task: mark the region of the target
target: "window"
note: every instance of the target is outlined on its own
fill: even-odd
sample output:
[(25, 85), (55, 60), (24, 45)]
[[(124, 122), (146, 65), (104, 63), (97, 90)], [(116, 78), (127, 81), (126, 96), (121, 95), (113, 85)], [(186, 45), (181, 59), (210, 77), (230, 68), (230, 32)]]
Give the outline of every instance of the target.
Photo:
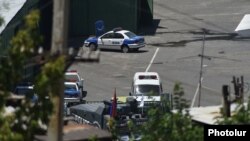
[(160, 95), (160, 86), (158, 85), (137, 85), (135, 89), (135, 94), (139, 94), (152, 95)]
[(106, 34), (102, 37), (100, 38), (105, 39), (110, 38), (114, 38), (114, 33), (108, 33)]
[(75, 90), (76, 91), (77, 90), (76, 85), (74, 85), (66, 84), (65, 87), (66, 90), (72, 90), (70, 91)]
[(119, 39), (124, 39), (123, 35), (119, 33), (115, 33), (114, 36), (114, 38)]
[(126, 32), (125, 35), (126, 35), (130, 38), (132, 38), (138, 35), (134, 34), (136, 33), (130, 32)]

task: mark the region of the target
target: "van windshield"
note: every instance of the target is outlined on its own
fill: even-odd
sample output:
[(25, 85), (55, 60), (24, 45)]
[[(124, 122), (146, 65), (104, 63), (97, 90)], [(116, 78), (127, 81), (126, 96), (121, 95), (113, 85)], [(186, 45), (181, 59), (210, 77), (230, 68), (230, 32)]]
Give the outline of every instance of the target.
[(138, 85), (136, 86), (135, 87), (135, 92), (136, 96), (138, 93), (138, 95), (142, 94), (149, 95), (160, 95), (160, 86), (158, 85)]

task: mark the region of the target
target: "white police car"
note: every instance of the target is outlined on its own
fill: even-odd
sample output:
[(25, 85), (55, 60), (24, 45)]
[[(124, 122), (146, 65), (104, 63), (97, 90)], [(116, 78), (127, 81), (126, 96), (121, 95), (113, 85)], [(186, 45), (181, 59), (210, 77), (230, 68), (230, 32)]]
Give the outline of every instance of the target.
[(75, 70), (70, 70), (66, 72), (65, 73), (65, 82), (75, 82), (79, 85), (79, 89), (80, 87), (83, 91), (84, 87), (84, 79), (80, 77), (79, 73)]
[(136, 51), (140, 48), (145, 47), (145, 41), (144, 37), (140, 36), (138, 36), (134, 33), (130, 31), (121, 29), (122, 28), (116, 28), (98, 37), (89, 37), (89, 38), (85, 40), (84, 45), (92, 50), (101, 49), (105, 49), (120, 50), (124, 53), (126, 53), (132, 50)]
[(65, 89), (64, 90), (64, 98), (79, 98), (80, 96), (81, 92), (77, 84), (78, 83), (72, 82), (64, 82)]

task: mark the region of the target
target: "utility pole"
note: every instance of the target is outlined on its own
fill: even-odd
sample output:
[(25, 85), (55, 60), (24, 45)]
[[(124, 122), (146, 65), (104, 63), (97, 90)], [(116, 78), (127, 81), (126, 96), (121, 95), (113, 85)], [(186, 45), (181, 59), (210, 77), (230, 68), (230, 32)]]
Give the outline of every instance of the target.
[(231, 101), (230, 97), (229, 86), (227, 85), (223, 85), (222, 88), (223, 102), (223, 116), (226, 117), (230, 117), (231, 115), (231, 109), (230, 111), (231, 107)]
[[(68, 36), (67, 38), (68, 30), (68, 11), (69, 1), (67, 0), (53, 0), (53, 18), (52, 23), (53, 21), (52, 28), (52, 36), (51, 51), (50, 53), (52, 57), (57, 57), (61, 55), (67, 55), (67, 42)], [(62, 141), (63, 139), (63, 133), (62, 135), (63, 127), (63, 99), (64, 83), (63, 78), (61, 78), (56, 85), (57, 85), (59, 89), (58, 89), (57, 94), (51, 98), (53, 105), (53, 112), (50, 118), (50, 121), (48, 129), (48, 140), (51, 141)]]
[(236, 102), (243, 103), (244, 101), (244, 79), (242, 75), (240, 78), (233, 76), (233, 80), (232, 81), (234, 88), (235, 96), (235, 100), (232, 102)]
[(198, 103), (198, 107), (200, 107), (201, 93), (202, 86), (203, 72), (203, 65), (204, 53), (205, 39), (206, 29), (202, 29), (203, 33), (203, 37), (202, 48), (200, 57), (201, 57), (200, 71), (199, 82), (199, 88)]

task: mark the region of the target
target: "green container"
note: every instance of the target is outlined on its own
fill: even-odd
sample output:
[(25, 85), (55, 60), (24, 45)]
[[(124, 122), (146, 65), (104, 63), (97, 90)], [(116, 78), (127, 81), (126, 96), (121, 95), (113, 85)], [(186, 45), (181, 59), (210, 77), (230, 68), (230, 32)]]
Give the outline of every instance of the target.
[(99, 20), (103, 20), (105, 25), (105, 31), (108, 31), (116, 27), (120, 27), (137, 33), (138, 27), (151, 24), (152, 23), (153, 17), (153, 0), (70, 0), (69, 34), (70, 38), (78, 37), (83, 36), (95, 35), (95, 22)]
[[(105, 25), (105, 31), (108, 31), (114, 28), (119, 27), (129, 30), (133, 32), (138, 33), (138, 29), (144, 26), (147, 26), (151, 24), (153, 20), (153, 0), (70, 0), (69, 19), (69, 26), (68, 31), (69, 35), (69, 39), (74, 38), (78, 38), (87, 37), (91, 35), (95, 35), (95, 22), (98, 20), (103, 20)], [(9, 43), (12, 38), (20, 28), (22, 26), (24, 17), (32, 8), (40, 7), (41, 12), (42, 16), (39, 25), (40, 31), (43, 36), (44, 34), (44, 48), (49, 47), (51, 43), (52, 19), (52, 0), (27, 0), (24, 5), (14, 17), (6, 27), (3, 31), (1, 35), (1, 46), (0, 50), (2, 54), (9, 45)]]

